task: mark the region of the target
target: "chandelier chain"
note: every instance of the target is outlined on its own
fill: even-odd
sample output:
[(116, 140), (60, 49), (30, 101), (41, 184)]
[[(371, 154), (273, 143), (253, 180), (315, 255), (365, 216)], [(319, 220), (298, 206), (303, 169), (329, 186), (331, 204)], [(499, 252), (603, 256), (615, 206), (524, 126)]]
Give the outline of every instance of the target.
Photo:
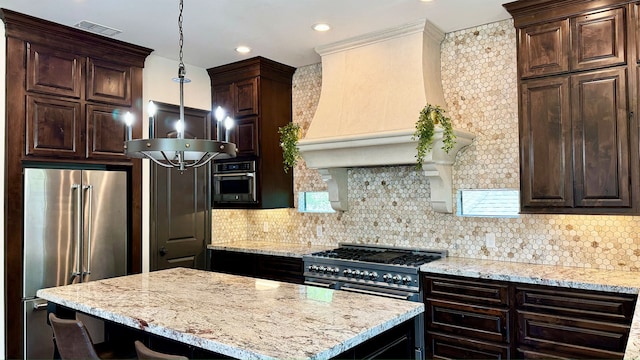
[(183, 45), (184, 41), (183, 28), (183, 0), (180, 0), (179, 7), (179, 15), (178, 19), (179, 33), (179, 55), (180, 67), (184, 68), (183, 57)]

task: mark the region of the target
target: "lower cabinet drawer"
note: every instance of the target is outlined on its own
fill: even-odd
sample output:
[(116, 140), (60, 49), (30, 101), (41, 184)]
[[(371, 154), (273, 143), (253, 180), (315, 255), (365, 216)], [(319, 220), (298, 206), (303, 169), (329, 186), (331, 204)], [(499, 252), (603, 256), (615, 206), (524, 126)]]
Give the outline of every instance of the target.
[(480, 341), (472, 340), (466, 337), (461, 337), (438, 333), (428, 332), (426, 342), (427, 346), (430, 350), (430, 354), (427, 354), (427, 358), (440, 359), (507, 359), (511, 358), (510, 347), (506, 345), (500, 345), (488, 343)]
[(474, 339), (508, 343), (510, 341), (509, 330), (509, 313), (508, 309), (500, 309), (475, 305), (469, 305), (460, 303), (431, 299), (427, 299), (427, 324), (430, 329), (446, 332), (452, 334), (469, 337)]
[(624, 325), (535, 313), (517, 310), (519, 332), (518, 337), (519, 347), (525, 350), (533, 350), (537, 352), (562, 355), (566, 353), (566, 357), (591, 358), (621, 358), (625, 350), (629, 332), (629, 327)]

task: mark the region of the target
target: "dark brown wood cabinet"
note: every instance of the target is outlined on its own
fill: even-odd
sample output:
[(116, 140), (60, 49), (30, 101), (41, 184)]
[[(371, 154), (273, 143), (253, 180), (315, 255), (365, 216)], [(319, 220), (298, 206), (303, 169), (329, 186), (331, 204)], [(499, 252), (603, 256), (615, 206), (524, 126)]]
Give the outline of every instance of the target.
[[(30, 158), (65, 158), (71, 160), (88, 160), (130, 162), (123, 152), (126, 130), (123, 117), (126, 112), (137, 113), (132, 106), (132, 76), (136, 73), (136, 66), (114, 63), (72, 53), (64, 52), (37, 43), (27, 42), (27, 84), (26, 88), (27, 104), (26, 131), (27, 145), (25, 155)], [(141, 93), (136, 87), (135, 92)]]
[(233, 274), (301, 284), (304, 282), (303, 271), (303, 262), (301, 258), (232, 251), (222, 250), (213, 250), (209, 249), (209, 269), (213, 271)]
[(437, 359), (469, 359), (488, 358), (501, 359), (510, 358), (513, 351), (513, 338), (512, 334), (513, 322), (510, 289), (507, 283), (483, 281), (429, 274), (422, 277), (424, 290), (425, 312), (425, 331), (426, 357)]
[(638, 27), (637, 5), (634, 1), (607, 0), (595, 2), (563, 0), (559, 1), (521, 0), (504, 5), (513, 16), (517, 34), (519, 90), (521, 205), (521, 213), (627, 214), (640, 212), (640, 188), (638, 166), (640, 162), (637, 152), (638, 134), (633, 113), (637, 105), (638, 81), (636, 64), (638, 57), (635, 41)]
[[(284, 173), (282, 151), (280, 145), (278, 128), (290, 123), (292, 118), (292, 78), (295, 68), (261, 57), (249, 59), (213, 68), (207, 70), (211, 80), (213, 110), (219, 105), (237, 122), (230, 134), (230, 141), (235, 143), (238, 149), (237, 157), (229, 161), (256, 160), (257, 204), (232, 204), (213, 201), (214, 208), (274, 208), (293, 207), (293, 172)], [(217, 121), (212, 126), (213, 132), (217, 133)]]
[(422, 278), (426, 311), (425, 316), (425, 332), (428, 357), (436, 359), (490, 359), (529, 358), (562, 359), (575, 358), (606, 359), (622, 358), (628, 341), (630, 326), (637, 299), (636, 295), (507, 282), (425, 273)]
[[(26, 163), (58, 163), (54, 166), (94, 167), (123, 170), (128, 172), (129, 224), (122, 224), (128, 228), (128, 272), (141, 272), (142, 214), (142, 166), (140, 160), (126, 158), (123, 154), (125, 127), (120, 116), (130, 110), (137, 119), (141, 119), (142, 73), (145, 59), (152, 50), (11, 11), (3, 8), (0, 12), (6, 31), (6, 133), (11, 135), (6, 137), (5, 160), (5, 269), (10, 276), (6, 278), (5, 294), (6, 358), (23, 358), (23, 328), (22, 288), (23, 264), (23, 168)], [(142, 121), (136, 121), (131, 134), (138, 139), (142, 134)]]
[(533, 286), (516, 285), (516, 305), (518, 328), (518, 352), (521, 358), (605, 358), (609, 359), (623, 358), (637, 296), (629, 294), (615, 294), (591, 291)]

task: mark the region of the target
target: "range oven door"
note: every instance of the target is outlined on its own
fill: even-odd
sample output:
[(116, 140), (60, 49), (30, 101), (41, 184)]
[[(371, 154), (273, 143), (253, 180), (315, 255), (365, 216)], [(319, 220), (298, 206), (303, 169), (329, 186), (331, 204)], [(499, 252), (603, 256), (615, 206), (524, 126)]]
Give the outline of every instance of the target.
[(422, 301), (420, 293), (411, 291), (405, 291), (400, 289), (384, 288), (365, 285), (361, 284), (351, 283), (344, 283), (340, 285), (340, 290), (371, 295), (380, 296), (398, 299), (411, 301), (418, 302)]
[(256, 172), (246, 172), (242, 173), (213, 173), (214, 190), (213, 199), (214, 202), (229, 203), (254, 203), (257, 201), (256, 192)]

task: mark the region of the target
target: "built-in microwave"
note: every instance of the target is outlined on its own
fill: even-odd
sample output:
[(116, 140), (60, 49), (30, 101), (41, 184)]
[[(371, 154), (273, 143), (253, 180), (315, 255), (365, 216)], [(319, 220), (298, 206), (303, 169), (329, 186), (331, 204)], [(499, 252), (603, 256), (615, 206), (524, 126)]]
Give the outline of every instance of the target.
[(226, 203), (251, 204), (257, 202), (256, 189), (257, 182), (255, 161), (243, 161), (239, 162), (235, 162), (215, 163), (213, 171), (213, 201), (219, 203)]

